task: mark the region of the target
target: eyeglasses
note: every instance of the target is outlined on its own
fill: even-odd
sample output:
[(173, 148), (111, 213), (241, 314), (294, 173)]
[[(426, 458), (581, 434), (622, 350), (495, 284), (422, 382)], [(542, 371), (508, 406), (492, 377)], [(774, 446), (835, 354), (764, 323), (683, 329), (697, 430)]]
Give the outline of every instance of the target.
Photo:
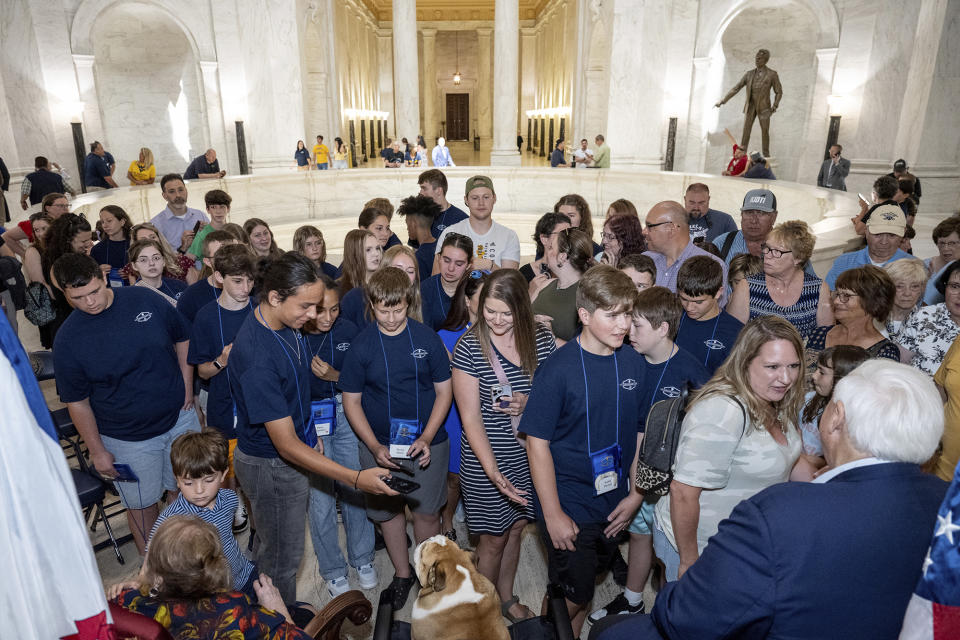
[(470, 279), (480, 279), (491, 273), (489, 270), (474, 269), (469, 274)]
[(162, 262), (164, 257), (160, 255), (156, 255), (152, 256), (141, 256), (135, 261), (139, 264), (146, 264)]
[(616, 235), (612, 233), (605, 232), (601, 232), (601, 239), (611, 241), (616, 239)]
[(669, 224), (673, 224), (672, 221), (667, 220), (669, 221), (665, 221), (657, 223), (653, 223), (645, 222), (645, 226), (647, 230), (653, 229), (653, 228), (664, 225)]
[(858, 294), (838, 291), (831, 292), (831, 297), (837, 300), (842, 303), (846, 304), (852, 298), (859, 297)]
[(938, 248), (945, 249), (954, 249), (960, 246), (960, 241), (952, 241), (938, 240), (936, 244)]
[(771, 247), (765, 244), (762, 244), (760, 249), (762, 254), (766, 255), (770, 255), (774, 258), (780, 258), (786, 254), (793, 253), (793, 250), (783, 250)]

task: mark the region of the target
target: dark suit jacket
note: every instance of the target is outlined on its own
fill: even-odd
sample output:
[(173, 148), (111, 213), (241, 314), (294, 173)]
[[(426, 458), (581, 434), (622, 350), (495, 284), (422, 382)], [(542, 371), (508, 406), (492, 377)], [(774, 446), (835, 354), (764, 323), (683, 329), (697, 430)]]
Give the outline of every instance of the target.
[(851, 469), (822, 484), (794, 482), (776, 485), (739, 504), (710, 540), (702, 555), (679, 581), (666, 584), (649, 616), (630, 616), (601, 635), (601, 640), (746, 638), (777, 638), (804, 639), (897, 638), (909, 598), (918, 581), (947, 484), (909, 463), (887, 463)]
[(848, 175), (850, 170), (850, 161), (841, 156), (831, 178), (830, 173), (832, 163), (831, 159), (824, 160), (820, 169), (817, 180), (818, 187), (826, 187), (839, 190), (846, 191), (845, 179)]
[(782, 87), (777, 72), (767, 67), (765, 80), (756, 95), (753, 95), (753, 79), (758, 70), (754, 68), (746, 72), (739, 82), (729, 91), (722, 101), (724, 103), (734, 96), (741, 88), (746, 87), (746, 100), (743, 112), (747, 113), (752, 106), (758, 114), (771, 109), (770, 90), (773, 89), (775, 96), (773, 107), (777, 107), (782, 97)]

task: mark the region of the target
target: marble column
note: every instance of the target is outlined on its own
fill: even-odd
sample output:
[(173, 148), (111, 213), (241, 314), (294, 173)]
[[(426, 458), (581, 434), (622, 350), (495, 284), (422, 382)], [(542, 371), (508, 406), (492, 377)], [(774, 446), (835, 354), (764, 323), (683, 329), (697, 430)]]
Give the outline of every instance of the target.
[(438, 131), (437, 102), (436, 58), (435, 53), (437, 29), (423, 29), (421, 32), (423, 40), (423, 88), (424, 120), (421, 131), (426, 141), (435, 140)]
[[(491, 73), (492, 68), (491, 59), (491, 37), (494, 31), (490, 29), (477, 29), (478, 41), (478, 60), (477, 83), (475, 95), (477, 103), (476, 132), (482, 139), (492, 138), (492, 105), (493, 89)], [(474, 132), (470, 132), (470, 138)]]
[(83, 102), (83, 119), (85, 134), (92, 141), (92, 136), (103, 137), (103, 129), (93, 67), (95, 62), (94, 55), (73, 54), (73, 60), (76, 71), (80, 101)]
[(516, 144), (516, 132), (518, 117), (519, 11), (518, 0), (495, 0), (495, 40), (493, 110), (493, 143), (490, 164), (520, 166), (520, 157)]
[(521, 99), (520, 110), (527, 122), (527, 131), (526, 150), (530, 151), (532, 143), (530, 136), (532, 126), (530, 118), (526, 117), (525, 112), (535, 109), (536, 89), (536, 29), (532, 27), (524, 27), (520, 29), (521, 35)]
[[(394, 104), (392, 37), (391, 29), (381, 29), (376, 30), (377, 46), (377, 55), (379, 71), (378, 82), (381, 110), (390, 111)], [(388, 123), (383, 121), (383, 137), (394, 137), (396, 134), (388, 129)]]
[(226, 143), (226, 137), (220, 92), (218, 61), (199, 61), (203, 82), (202, 86), (204, 103), (206, 108), (206, 113), (207, 145), (216, 150), (223, 166), (228, 166), (231, 158), (235, 156), (235, 149), (230, 148)]
[[(686, 130), (685, 141), (679, 141), (678, 145), (685, 148), (679, 168), (688, 173), (699, 173), (705, 171), (706, 153), (708, 144), (707, 133), (709, 127), (704, 123), (709, 119), (716, 116), (712, 110), (710, 81), (713, 76), (711, 73), (712, 59), (706, 56), (693, 58), (693, 74), (689, 113)], [(722, 75), (722, 70), (716, 71)]]
[[(815, 184), (820, 165), (823, 160), (823, 150), (828, 134), (830, 112), (828, 101), (833, 80), (838, 48), (816, 49), (816, 75), (804, 139), (808, 142), (803, 148), (795, 181), (808, 184)], [(787, 180), (792, 177), (784, 176)]]
[(393, 0), (393, 21), (392, 26), (393, 42), (394, 100), (395, 107), (396, 137), (401, 138), (415, 139), (420, 132), (419, 103), (419, 81), (416, 5), (415, 0)]

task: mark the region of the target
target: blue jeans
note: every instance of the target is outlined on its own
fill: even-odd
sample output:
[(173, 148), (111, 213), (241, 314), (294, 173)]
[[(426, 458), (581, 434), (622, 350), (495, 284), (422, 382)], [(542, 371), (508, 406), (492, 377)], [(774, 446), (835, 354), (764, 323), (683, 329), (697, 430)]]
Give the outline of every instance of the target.
[(316, 165), (318, 170), (328, 170), (330, 164), (326, 163), (319, 163)]
[(653, 544), (655, 555), (665, 564), (665, 580), (669, 582), (678, 580), (678, 573), (680, 561), (679, 552), (671, 543), (664, 532), (656, 516), (654, 517), (653, 538)]
[(236, 476), (243, 490), (250, 500), (256, 527), (255, 560), (258, 570), (271, 577), (284, 602), (296, 602), (296, 577), (305, 546), (303, 526), (307, 510), (309, 486), (307, 474), (297, 468), (290, 466), (281, 458), (264, 458), (248, 455), (238, 448), (234, 454), (234, 467)]
[[(331, 581), (347, 575), (347, 567), (339, 545), (336, 500), (339, 495), (346, 536), (347, 550), (350, 565), (356, 568), (374, 562), (374, 529), (372, 523), (367, 519), (362, 492), (354, 490), (352, 486), (345, 486), (325, 477), (310, 474), (309, 511), (308, 512), (311, 537), (318, 562), (319, 573), (324, 580)], [(336, 427), (332, 435), (322, 437), (324, 453), (328, 458), (350, 469), (359, 470), (358, 440), (344, 414), (341, 400), (338, 394)]]

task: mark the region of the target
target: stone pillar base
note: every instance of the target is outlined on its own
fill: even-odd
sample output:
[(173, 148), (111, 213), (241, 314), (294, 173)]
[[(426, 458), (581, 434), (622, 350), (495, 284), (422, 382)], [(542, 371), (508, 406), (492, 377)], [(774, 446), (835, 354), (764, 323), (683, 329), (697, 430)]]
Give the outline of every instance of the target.
[(490, 156), (490, 166), (521, 166), (521, 157), (515, 148), (508, 150), (492, 150)]

